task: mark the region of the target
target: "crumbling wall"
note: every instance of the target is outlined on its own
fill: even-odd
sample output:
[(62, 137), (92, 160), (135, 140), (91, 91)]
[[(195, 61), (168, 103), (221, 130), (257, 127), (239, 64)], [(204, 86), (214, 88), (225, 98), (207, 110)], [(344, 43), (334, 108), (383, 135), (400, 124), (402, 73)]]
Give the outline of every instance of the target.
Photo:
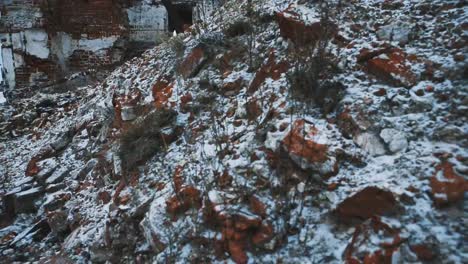
[(126, 9), (128, 19), (129, 29), (129, 36), (130, 40), (137, 42), (155, 42), (159, 39), (161, 35), (167, 32), (168, 24), (168, 17), (167, 12), (163, 5), (150, 5), (146, 3), (141, 3)]
[(0, 20), (1, 68), (4, 80), (8, 85), (9, 89), (28, 87), (41, 87), (49, 85), (74, 72), (90, 69), (110, 68), (122, 61), (129, 43), (140, 43), (153, 44), (157, 42), (162, 33), (167, 31), (167, 12), (161, 4), (143, 0), (124, 1), (106, 0), (3, 0), (0, 4)]

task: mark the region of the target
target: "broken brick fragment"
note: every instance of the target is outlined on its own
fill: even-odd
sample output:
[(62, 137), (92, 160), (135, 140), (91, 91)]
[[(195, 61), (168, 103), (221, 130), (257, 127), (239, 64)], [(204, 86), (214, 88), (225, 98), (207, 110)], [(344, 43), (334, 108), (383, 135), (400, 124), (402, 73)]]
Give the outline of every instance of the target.
[(436, 167), (436, 172), (430, 180), (430, 184), (432, 191), (432, 195), (434, 202), (436, 206), (441, 207), (449, 205), (463, 199), (465, 191), (468, 190), (468, 185), (463, 177), (457, 174), (453, 167), (451, 163), (447, 161), (444, 161)]
[(166, 201), (166, 211), (173, 216), (184, 213), (192, 208), (201, 208), (201, 195), (199, 190), (192, 186), (188, 186), (182, 188), (177, 194)]
[(338, 174), (338, 165), (335, 155), (329, 151), (328, 145), (321, 141), (326, 137), (323, 131), (319, 131), (314, 125), (307, 122), (303, 119), (298, 119), (293, 124), (290, 131), (281, 142), (281, 146), (288, 154), (291, 159), (299, 166), (303, 169), (311, 169), (318, 172), (327, 177)]
[(392, 192), (378, 188), (379, 187), (370, 186), (359, 191), (355, 194), (341, 202), (336, 209), (335, 212), (340, 221), (347, 222), (351, 222), (354, 220), (364, 220), (376, 215), (381, 215), (392, 212), (397, 208), (397, 202)]
[(160, 79), (154, 84), (152, 88), (152, 92), (154, 100), (155, 107), (158, 109), (161, 109), (173, 106), (169, 104), (169, 98), (172, 96), (174, 83), (170, 81), (169, 77), (165, 77)]
[(344, 252), (344, 258), (347, 263), (364, 263), (368, 264), (387, 263), (392, 263), (393, 254), (398, 251), (400, 246), (405, 241), (400, 236), (400, 231), (383, 222), (380, 217), (372, 217), (356, 227), (351, 241), (347, 246)]
[(195, 76), (199, 71), (206, 61), (207, 59), (207, 54), (204, 47), (200, 45), (199, 46), (192, 49), (189, 53), (183, 60), (178, 68), (178, 72), (185, 78), (187, 78)]
[(274, 80), (280, 79), (281, 75), (287, 71), (289, 67), (288, 62), (284, 61), (277, 63), (276, 60), (273, 48), (270, 52), (268, 60), (256, 73), (248, 89), (248, 93), (252, 94), (259, 89), (262, 84), (264, 83), (267, 78), (271, 78)]
[(326, 38), (330, 38), (336, 35), (338, 31), (337, 25), (330, 23), (326, 25), (319, 21), (311, 24), (306, 24), (294, 13), (288, 10), (276, 13), (276, 20), (278, 23), (280, 30), (281, 36), (292, 41), (295, 44), (301, 46), (308, 45), (312, 45), (321, 39)]
[(417, 83), (417, 75), (411, 70), (411, 65), (415, 59), (400, 49), (396, 48), (389, 48), (387, 47), (376, 51), (372, 51), (363, 50), (358, 57), (358, 62), (363, 63), (367, 71), (381, 80), (391, 85), (398, 86), (403, 86), (409, 88), (413, 86)]

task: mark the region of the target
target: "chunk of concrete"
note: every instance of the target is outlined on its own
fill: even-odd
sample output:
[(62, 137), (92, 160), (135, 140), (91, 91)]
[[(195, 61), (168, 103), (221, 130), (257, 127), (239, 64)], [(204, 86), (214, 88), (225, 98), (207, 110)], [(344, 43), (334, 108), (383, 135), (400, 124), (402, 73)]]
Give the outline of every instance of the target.
[(380, 136), (384, 141), (387, 145), (389, 149), (392, 153), (398, 153), (396, 152), (404, 151), (408, 146), (408, 142), (404, 133), (395, 129), (394, 129), (386, 128), (388, 129), (383, 129), (380, 134)]
[(136, 119), (137, 116), (136, 116), (134, 107), (132, 106), (123, 106), (121, 110), (121, 117), (123, 121), (131, 121), (135, 119)]
[(58, 166), (57, 161), (55, 161), (55, 159), (50, 158), (52, 159), (48, 159), (38, 162), (38, 164), (37, 164), (40, 169), (40, 170), (35, 177), (36, 181), (41, 184), (45, 184), (45, 182), (49, 176), (51, 176)]
[(377, 136), (372, 133), (366, 132), (356, 136), (354, 140), (356, 144), (369, 153), (369, 155), (373, 156), (377, 156), (384, 155), (386, 152), (385, 147), (378, 136)]
[(69, 177), (69, 172), (68, 168), (60, 168), (56, 170), (55, 170), (50, 177), (47, 178), (45, 182), (46, 185), (56, 184), (63, 181), (68, 175)]
[(12, 199), (14, 211), (15, 214), (36, 212), (35, 201), (41, 197), (44, 192), (44, 191), (43, 187), (38, 187), (23, 191), (13, 194)]

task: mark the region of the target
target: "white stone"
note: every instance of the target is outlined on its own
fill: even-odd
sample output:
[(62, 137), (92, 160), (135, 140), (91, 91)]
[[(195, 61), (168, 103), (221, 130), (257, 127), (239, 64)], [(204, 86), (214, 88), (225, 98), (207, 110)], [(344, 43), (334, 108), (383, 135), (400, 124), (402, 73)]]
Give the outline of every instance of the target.
[(23, 41), (25, 37), (24, 34), (24, 32), (21, 32), (17, 33), (12, 33), (11, 36), (11, 45), (12, 45), (14, 50), (20, 50), (24, 51), (25, 50), (24, 41)]
[(130, 28), (130, 39), (135, 41), (154, 42), (163, 34), (167, 31), (168, 27), (168, 15), (166, 10), (164, 6), (160, 5), (161, 6), (150, 5), (143, 3), (142, 4), (126, 9)]
[(383, 129), (380, 134), (380, 136), (388, 146), (390, 151), (393, 153), (399, 152), (400, 151), (404, 151), (408, 146), (408, 142), (404, 133), (395, 129), (386, 128), (388, 129)]
[(48, 47), (48, 35), (44, 30), (34, 29), (27, 29), (29, 30), (25, 30), (24, 35), (25, 41), (26, 39), (25, 48), (26, 52), (31, 55), (42, 59), (46, 59), (49, 57), (50, 51)]
[(121, 112), (121, 117), (123, 121), (130, 121), (136, 119), (136, 115), (134, 109), (134, 107), (130, 106), (123, 106)]
[(24, 61), (23, 55), (16, 53), (13, 54), (14, 63), (15, 67), (19, 67), (24, 65), (25, 64)]
[(2, 69), (5, 73), (4, 78), (8, 84), (9, 88), (9, 89), (13, 89), (15, 86), (15, 66), (14, 61), (13, 52), (11, 48), (2, 48), (1, 52), (2, 54), (2, 60), (3, 69)]
[(4, 96), (3, 92), (0, 92), (0, 105), (4, 104), (5, 102), (6, 104), (6, 98)]
[(385, 152), (385, 147), (377, 136), (371, 133), (367, 132), (360, 134), (354, 139), (355, 143), (367, 152), (372, 156), (375, 156), (384, 155), (386, 151)]
[(214, 204), (221, 204), (225, 201), (224, 200), (221, 196), (219, 192), (214, 190), (210, 190), (208, 193), (209, 200)]
[(94, 52), (97, 52), (104, 49), (108, 49), (112, 47), (117, 40), (119, 36), (112, 36), (108, 37), (105, 37), (97, 39), (82, 39), (78, 40), (75, 47), (72, 47), (75, 49), (86, 50)]
[(297, 189), (299, 193), (303, 193), (305, 189), (305, 184), (302, 182), (297, 185)]
[(406, 22), (398, 21), (382, 27), (377, 31), (378, 38), (382, 40), (392, 41), (396, 41), (400, 43), (404, 44), (408, 43), (410, 34), (412, 29), (412, 25)]
[(0, 85), (3, 81), (3, 65), (2, 50), (2, 45), (0, 42)]

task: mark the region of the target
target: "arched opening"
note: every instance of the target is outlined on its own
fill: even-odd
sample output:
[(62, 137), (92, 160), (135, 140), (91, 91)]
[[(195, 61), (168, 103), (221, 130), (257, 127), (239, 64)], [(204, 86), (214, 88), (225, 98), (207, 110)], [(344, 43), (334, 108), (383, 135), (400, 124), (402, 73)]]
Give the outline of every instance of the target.
[(176, 4), (174, 6), (178, 15), (180, 19), (180, 23), (175, 23), (174, 21), (174, 17), (172, 17), (169, 13), (169, 29), (172, 33), (175, 29), (177, 33), (182, 32), (184, 31), (184, 30), (187, 26), (191, 26), (193, 23), (192, 17), (193, 15), (193, 6), (188, 4)]
[(193, 9), (194, 5), (187, 3), (174, 3), (170, 0), (161, 0), (166, 9), (168, 13), (168, 30), (171, 32), (175, 31), (179, 33), (184, 31), (185, 28), (193, 24)]

